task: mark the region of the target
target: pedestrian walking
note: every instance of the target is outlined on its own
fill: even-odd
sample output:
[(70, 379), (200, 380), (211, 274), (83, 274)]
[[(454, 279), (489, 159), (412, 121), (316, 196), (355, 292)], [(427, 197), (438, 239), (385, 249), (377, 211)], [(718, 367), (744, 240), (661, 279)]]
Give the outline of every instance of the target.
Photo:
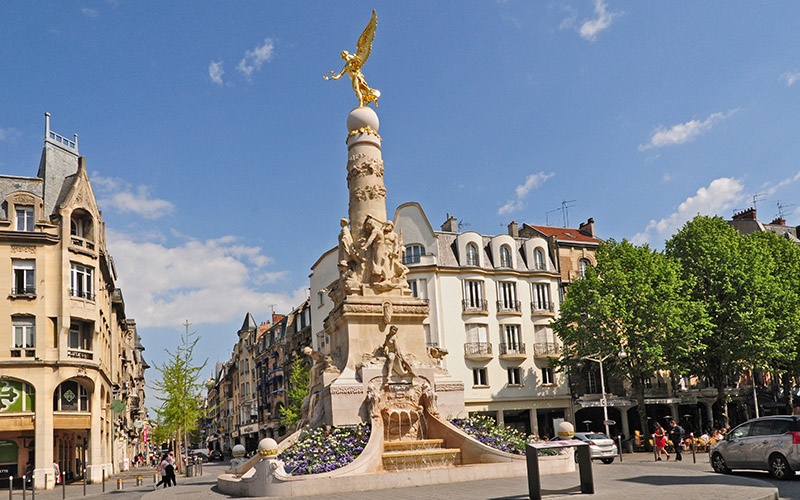
[(666, 449), (666, 432), (658, 422), (656, 422), (655, 425), (654, 437), (657, 454), (657, 461), (661, 461), (661, 455), (663, 452), (666, 456), (666, 460), (669, 460), (670, 456)]
[(676, 457), (675, 458), (676, 461), (681, 461), (682, 459), (681, 451), (682, 447), (684, 431), (682, 427), (678, 425), (674, 420), (671, 420), (669, 429), (668, 433), (669, 439), (672, 443), (674, 448)]
[(174, 456), (174, 451), (169, 451), (168, 458), (169, 464), (167, 468), (167, 472), (169, 481), (171, 481), (172, 485), (177, 486), (175, 471), (175, 466), (176, 462)]
[(167, 471), (171, 466), (168, 459), (168, 454), (165, 453), (162, 457), (162, 459), (157, 469), (161, 476), (160, 480), (153, 488), (155, 491), (160, 485), (164, 484), (164, 488), (170, 486), (170, 478)]

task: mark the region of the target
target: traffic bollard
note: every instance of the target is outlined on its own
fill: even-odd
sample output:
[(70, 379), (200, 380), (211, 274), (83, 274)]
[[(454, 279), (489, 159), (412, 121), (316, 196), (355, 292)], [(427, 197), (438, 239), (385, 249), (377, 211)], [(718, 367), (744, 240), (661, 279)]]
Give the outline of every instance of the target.
[(158, 473), (154, 473), (153, 476), (153, 483), (155, 484), (157, 483), (157, 479), (159, 475)]
[(657, 447), (656, 442), (656, 438), (655, 434), (652, 434), (651, 437), (652, 437), (653, 449), (654, 457), (654, 461), (657, 461), (658, 459)]
[(102, 492), (105, 492), (105, 468), (103, 468), (102, 471)]
[(136, 486), (141, 486), (142, 484), (142, 478), (141, 476), (137, 476), (136, 479)]
[(65, 481), (65, 472), (62, 472), (61, 474), (62, 494), (62, 500), (66, 498)]
[(123, 479), (117, 479), (117, 490), (123, 490), (124, 488), (124, 484)]
[(693, 463), (696, 463), (696, 444), (693, 432), (690, 434), (692, 445)]
[(27, 477), (28, 476), (24, 475), (22, 477), (22, 496), (23, 500), (27, 499), (26, 498), (26, 481)]
[(32, 473), (31, 476), (31, 483), (32, 499), (35, 500), (35, 473)]
[(9, 500), (13, 500), (13, 476), (10, 475), (8, 478), (9, 480)]
[(86, 487), (87, 481), (86, 472), (87, 472), (85, 467), (83, 470), (83, 496), (86, 496)]
[(619, 459), (621, 463), (623, 460), (622, 453), (623, 455), (622, 444), (622, 436), (620, 435), (619, 434), (617, 439), (618, 441)]

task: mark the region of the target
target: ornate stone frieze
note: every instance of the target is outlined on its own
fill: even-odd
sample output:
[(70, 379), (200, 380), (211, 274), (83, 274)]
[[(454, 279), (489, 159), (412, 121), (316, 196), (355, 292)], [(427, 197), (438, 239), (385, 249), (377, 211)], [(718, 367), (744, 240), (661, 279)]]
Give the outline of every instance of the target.
[(372, 135), (378, 138), (378, 140), (382, 142), (381, 136), (371, 127), (367, 125), (354, 130), (351, 130), (348, 134), (347, 140), (348, 140), (355, 135), (360, 134), (367, 134)]
[(13, 198), (14, 203), (23, 204), (33, 204), (37, 201), (34, 196), (27, 194), (16, 194)]
[(352, 180), (358, 177), (363, 176), (373, 175), (380, 178), (384, 177), (384, 169), (383, 162), (376, 158), (369, 158), (363, 161), (352, 163), (348, 170), (347, 180), (349, 185)]
[(365, 201), (369, 199), (378, 199), (386, 197), (386, 190), (384, 186), (380, 185), (371, 185), (373, 186), (359, 187), (355, 188), (351, 191), (351, 195), (360, 201)]
[[(351, 304), (345, 303), (342, 307), (343, 313), (358, 313), (384, 316), (384, 308), (382, 304)], [(427, 305), (404, 305), (392, 304), (392, 316), (412, 314), (427, 315), (429, 311)]]
[(364, 390), (363, 386), (359, 385), (355, 386), (341, 386), (332, 385), (330, 388), (330, 393), (337, 395), (357, 395), (364, 394)]
[(435, 383), (435, 392), (445, 392), (464, 391), (464, 386), (463, 382), (447, 382), (443, 383)]
[(32, 254), (35, 253), (35, 247), (31, 246), (12, 245), (11, 248), (11, 252), (14, 253), (28, 253)]

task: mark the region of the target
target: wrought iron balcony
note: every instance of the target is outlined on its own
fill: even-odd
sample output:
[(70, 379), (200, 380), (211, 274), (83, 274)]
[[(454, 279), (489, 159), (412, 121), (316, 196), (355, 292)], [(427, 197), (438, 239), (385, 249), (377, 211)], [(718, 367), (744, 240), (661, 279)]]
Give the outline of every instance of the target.
[(531, 303), (531, 309), (533, 314), (542, 314), (547, 315), (554, 314), (555, 310), (554, 302), (541, 302), (535, 301)]
[(534, 343), (534, 357), (545, 357), (558, 356), (560, 353), (560, 346), (555, 342), (545, 342), (541, 343)]
[(524, 343), (501, 343), (499, 346), (499, 356), (501, 359), (523, 361), (526, 357), (526, 349)]
[(95, 294), (89, 291), (84, 291), (80, 290), (70, 289), (70, 295), (73, 297), (83, 298), (92, 301), (96, 300), (95, 299)]
[(492, 358), (492, 347), (491, 343), (485, 342), (478, 342), (474, 343), (464, 343), (464, 354), (466, 359), (481, 360), (487, 360)]
[(88, 350), (69, 348), (67, 352), (67, 356), (71, 358), (90, 360), (94, 359), (93, 358), (93, 352)]
[(499, 300), (496, 302), (497, 312), (500, 313), (519, 313), (521, 310), (521, 301), (511, 301)]
[(22, 287), (12, 287), (12, 295), (22, 296), (23, 295), (31, 296), (35, 296), (36, 292), (35, 285), (26, 285)]
[(471, 312), (488, 313), (488, 300), (471, 300), (463, 299), (462, 302), (462, 307), (464, 312)]

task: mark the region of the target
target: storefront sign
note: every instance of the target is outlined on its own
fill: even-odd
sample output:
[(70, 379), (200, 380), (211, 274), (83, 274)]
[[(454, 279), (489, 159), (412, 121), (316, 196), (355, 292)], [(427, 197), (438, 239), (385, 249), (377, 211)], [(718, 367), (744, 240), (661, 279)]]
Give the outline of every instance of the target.
[(245, 434), (256, 433), (258, 432), (258, 425), (259, 424), (255, 423), (254, 424), (250, 424), (245, 426), (240, 427), (241, 434)]

